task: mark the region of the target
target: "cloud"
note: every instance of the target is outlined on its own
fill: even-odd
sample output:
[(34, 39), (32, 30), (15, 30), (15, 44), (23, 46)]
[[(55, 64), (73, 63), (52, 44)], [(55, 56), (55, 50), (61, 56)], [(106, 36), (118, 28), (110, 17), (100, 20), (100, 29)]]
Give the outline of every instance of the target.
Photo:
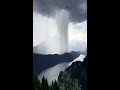
[[(56, 24), (55, 19), (52, 19), (54, 18), (44, 16), (38, 13), (33, 13), (33, 45), (34, 49), (33, 50), (34, 53), (49, 54), (53, 54), (57, 53), (57, 54), (61, 53), (59, 49), (60, 49), (59, 47), (60, 45), (58, 32), (57, 28), (58, 29)], [(84, 21), (80, 23), (71, 23), (70, 21), (68, 28), (68, 33), (69, 51), (84, 51), (87, 47), (87, 20)], [(37, 47), (36, 49), (35, 47), (36, 45)]]
[(87, 20), (84, 21), (80, 23), (75, 23), (77, 24), (71, 23), (69, 25), (69, 44), (70, 46), (69, 47), (70, 51), (85, 51), (87, 47)]
[(35, 46), (41, 43), (46, 40), (50, 37), (55, 37), (53, 36), (57, 35), (57, 27), (54, 19), (53, 18), (49, 18), (38, 13), (33, 13), (33, 46)]
[(54, 16), (54, 12), (57, 10), (64, 9), (68, 10), (70, 13), (70, 20), (73, 22), (81, 22), (87, 19), (87, 0), (33, 0), (33, 11), (36, 12), (40, 13), (47, 16)]
[(71, 40), (70, 42), (69, 40), (69, 50), (72, 51), (83, 51), (84, 52), (86, 50), (87, 46), (88, 45), (84, 42), (75, 40)]
[(82, 42), (80, 41), (87, 43), (87, 33), (82, 33), (80, 32), (74, 35), (70, 35), (72, 36), (68, 39), (78, 41)]
[(83, 21), (84, 22), (74, 24), (72, 23), (69, 24), (69, 40), (81, 42), (83, 42), (87, 44), (87, 20)]

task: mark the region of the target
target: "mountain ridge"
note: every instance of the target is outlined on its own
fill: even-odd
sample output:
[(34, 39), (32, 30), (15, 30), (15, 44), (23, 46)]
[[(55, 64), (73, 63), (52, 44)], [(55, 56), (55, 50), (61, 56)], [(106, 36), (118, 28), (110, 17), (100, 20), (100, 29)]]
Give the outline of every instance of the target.
[(46, 55), (40, 54), (34, 54), (33, 52), (33, 72), (37, 75), (44, 70), (53, 66), (60, 63), (65, 62), (70, 62), (74, 60), (76, 58), (80, 56), (81, 52), (77, 52), (73, 51), (69, 53), (59, 54), (50, 54)]
[(64, 79), (64, 74), (67, 73), (69, 74), (72, 80), (72, 81), (77, 80), (78, 80), (79, 84), (81, 85), (81, 89), (83, 90), (87, 90), (87, 56), (86, 56), (83, 61), (84, 62), (79, 61), (73, 62), (72, 65), (71, 65), (64, 70), (66, 71), (61, 71), (58, 77), (58, 82), (59, 80), (60, 85), (63, 85), (65, 80)]

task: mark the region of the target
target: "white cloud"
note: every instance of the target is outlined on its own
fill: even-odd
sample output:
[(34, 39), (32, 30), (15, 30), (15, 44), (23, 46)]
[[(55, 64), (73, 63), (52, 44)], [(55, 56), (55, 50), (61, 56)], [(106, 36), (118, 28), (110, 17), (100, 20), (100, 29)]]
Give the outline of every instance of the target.
[(86, 38), (87, 34), (85, 33), (78, 33), (78, 34), (71, 36), (70, 40), (74, 40), (86, 42), (87, 44), (87, 36)]
[(85, 22), (75, 24), (71, 23), (69, 25), (69, 40), (76, 40), (81, 42), (81, 41), (86, 43), (87, 45), (87, 21), (83, 21)]
[(56, 24), (54, 19), (45, 17), (46, 16), (42, 16), (42, 15), (37, 13), (33, 13), (33, 46), (35, 46), (41, 43), (46, 40), (50, 37), (52, 37), (56, 35), (57, 33), (57, 29)]
[(75, 23), (77, 24), (70, 23), (69, 26), (69, 41), (70, 47), (69, 45), (70, 49), (69, 47), (70, 51), (76, 50), (74, 51), (84, 51), (87, 47), (87, 20), (81, 23)]
[[(59, 44), (60, 45), (58, 41), (59, 41), (57, 26), (55, 21), (56, 20), (50, 17), (51, 18), (49, 18), (45, 16), (40, 15), (42, 14), (34, 13), (33, 11), (33, 47), (43, 43), (45, 44), (44, 47), (44, 48), (40, 48), (41, 49), (43, 49), (39, 51), (44, 51), (44, 49), (45, 47), (45, 51), (47, 51), (48, 53), (46, 54), (51, 54), (58, 53), (59, 50), (58, 46), (59, 48)], [(72, 51), (79, 49), (77, 50), (83, 50), (87, 48), (87, 20), (81, 23), (78, 23), (74, 24), (70, 22), (69, 24), (68, 31), (69, 47), (70, 47), (69, 50)], [(41, 53), (38, 51), (37, 49), (37, 53)], [(45, 54), (44, 52), (43, 54)]]

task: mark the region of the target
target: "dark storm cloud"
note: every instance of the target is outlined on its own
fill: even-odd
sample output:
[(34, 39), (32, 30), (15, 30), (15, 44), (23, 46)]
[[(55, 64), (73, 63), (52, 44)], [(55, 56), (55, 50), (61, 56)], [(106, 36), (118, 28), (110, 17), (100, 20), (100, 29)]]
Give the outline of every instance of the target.
[(51, 16), (54, 10), (59, 9), (65, 9), (69, 11), (70, 13), (70, 17), (71, 21), (76, 22), (80, 22), (87, 19), (87, 0), (33, 0), (33, 10), (34, 12), (38, 12), (45, 15), (50, 16)]

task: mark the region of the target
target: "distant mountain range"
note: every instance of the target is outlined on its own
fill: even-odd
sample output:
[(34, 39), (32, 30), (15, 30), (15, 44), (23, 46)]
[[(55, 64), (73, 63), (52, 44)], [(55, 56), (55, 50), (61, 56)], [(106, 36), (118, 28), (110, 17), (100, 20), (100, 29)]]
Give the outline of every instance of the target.
[[(46, 55), (50, 53), (53, 54), (61, 54), (62, 53), (60, 49), (60, 45), (61, 45), (59, 41), (59, 38), (57, 37), (52, 37), (50, 38), (49, 38), (46, 40), (35, 46), (33, 46), (33, 53), (40, 54), (46, 54)], [(85, 42), (80, 42), (76, 40), (70, 40), (69, 43), (69, 52), (72, 51), (78, 51), (82, 52), (86, 54), (87, 50), (88, 49), (85, 49), (87, 46)]]
[(75, 58), (79, 57), (82, 52), (77, 51), (79, 52), (72, 51), (71, 52), (62, 54), (47, 54), (49, 55), (37, 54), (33, 53), (33, 73), (37, 75), (43, 71), (44, 70), (56, 65), (57, 64), (64, 62), (70, 62), (74, 60)]
[(59, 81), (61, 85), (63, 84), (65, 80), (64, 79), (64, 73), (69, 73), (71, 77), (72, 81), (73, 80), (77, 79), (80, 85), (81, 85), (81, 89), (83, 90), (87, 90), (87, 56), (86, 56), (83, 61), (84, 62), (79, 61), (73, 62), (72, 65), (71, 65), (64, 70), (66, 71), (61, 71), (58, 77), (58, 81)]

